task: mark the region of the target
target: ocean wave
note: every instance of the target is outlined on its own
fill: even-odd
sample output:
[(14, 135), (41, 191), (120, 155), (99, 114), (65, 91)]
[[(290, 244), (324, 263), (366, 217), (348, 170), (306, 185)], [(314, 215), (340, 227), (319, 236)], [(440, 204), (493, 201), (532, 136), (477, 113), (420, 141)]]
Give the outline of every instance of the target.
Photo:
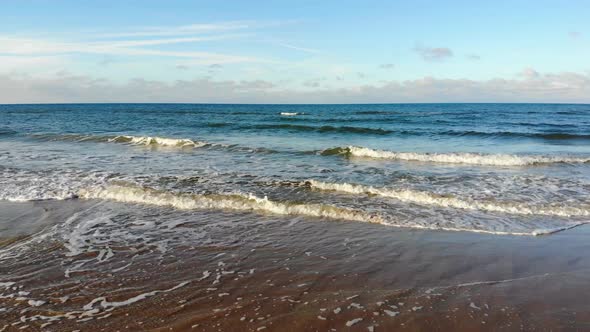
[(54, 200), (65, 200), (77, 198), (79, 190), (90, 185), (104, 183), (111, 175), (101, 172), (87, 172), (67, 170), (49, 171), (28, 171), (11, 168), (0, 168), (0, 201), (19, 202)]
[[(421, 218), (417, 215), (409, 218), (403, 212), (400, 216), (395, 210), (388, 211), (379, 208), (348, 206), (348, 200), (336, 200), (343, 205), (335, 205), (321, 201), (305, 202), (290, 200), (272, 200), (265, 197), (243, 194), (216, 193), (214, 188), (212, 194), (210, 188), (204, 191), (208, 194), (194, 194), (194, 185), (187, 186), (187, 191), (180, 191), (184, 186), (172, 186), (179, 189), (170, 192), (168, 183), (163, 183), (157, 178), (147, 181), (131, 177), (99, 173), (78, 172), (58, 175), (54, 174), (17, 173), (22, 180), (14, 181), (14, 170), (7, 170), (6, 176), (1, 176), (7, 181), (0, 181), (0, 200), (20, 202), (42, 200), (92, 199), (156, 206), (184, 210), (219, 210), (238, 211), (288, 216), (297, 216), (372, 223), (377, 223), (386, 226), (428, 230), (461, 231), (505, 235), (535, 235), (548, 234), (586, 223), (579, 220), (561, 220), (542, 218), (522, 222), (517, 219), (504, 222), (479, 223), (469, 218), (438, 219)], [(472, 201), (451, 195), (439, 195), (435, 193), (364, 186), (353, 184), (326, 183), (312, 180), (307, 182), (293, 181), (286, 183), (272, 183), (273, 186), (306, 187), (320, 191), (336, 191), (345, 193), (378, 195), (425, 206), (437, 206), (471, 210), (491, 211), (525, 215), (537, 215), (561, 217), (590, 216), (590, 207), (550, 205), (529, 206), (518, 203), (507, 203), (492, 201)]]
[(15, 134), (16, 134), (16, 132), (12, 130), (8, 129), (4, 129), (0, 128), (0, 136), (11, 136)]
[(207, 209), (215, 209), (241, 211), (248, 211), (286, 215), (296, 215), (368, 222), (382, 222), (379, 216), (367, 214), (361, 211), (321, 204), (308, 204), (272, 201), (265, 198), (260, 198), (252, 195), (232, 194), (213, 194), (207, 195), (176, 193), (132, 185), (108, 185), (100, 187), (80, 190), (79, 197), (87, 199), (102, 199), (128, 203), (135, 203), (159, 206), (171, 207), (184, 210)]
[(209, 145), (209, 143), (183, 138), (171, 138), (152, 136), (112, 135), (110, 136), (74, 134), (35, 134), (31, 137), (42, 140), (55, 141), (91, 142), (103, 142), (118, 143), (134, 145), (139, 145), (157, 147), (197, 148)]
[(548, 140), (586, 140), (590, 139), (590, 135), (586, 134), (581, 134), (557, 132), (527, 132), (497, 131), (487, 132), (468, 130), (466, 131), (451, 130), (438, 133), (444, 136), (459, 136), (463, 137), (468, 136), (484, 138), (532, 138)]
[(476, 200), (465, 198), (461, 198), (451, 195), (442, 195), (430, 192), (407, 189), (380, 188), (356, 184), (342, 183), (328, 183), (314, 180), (305, 181), (312, 189), (327, 191), (333, 191), (354, 194), (366, 194), (373, 195), (395, 199), (404, 202), (430, 206), (436, 206), (446, 208), (455, 208), (459, 209), (525, 215), (539, 215), (565, 217), (590, 216), (590, 205), (582, 206), (569, 206), (561, 204), (543, 205), (534, 205), (518, 202), (507, 202)]
[(230, 126), (230, 123), (222, 122), (217, 122), (215, 123), (207, 123), (207, 125), (205, 126), (212, 128), (220, 128)]
[(111, 185), (80, 190), (79, 198), (107, 200), (125, 203), (141, 204), (173, 208), (183, 210), (223, 210), (252, 212), (266, 214), (313, 217), (381, 224), (385, 226), (426, 230), (470, 232), (501, 235), (533, 236), (550, 234), (585, 224), (586, 222), (570, 222), (557, 227), (535, 229), (507, 228), (492, 229), (473, 227), (473, 225), (445, 225), (433, 224), (387, 218), (379, 214), (330, 205), (322, 204), (299, 203), (284, 201), (275, 201), (250, 195), (236, 194), (210, 194), (206, 195), (170, 192), (134, 185)]
[(396, 152), (380, 150), (376, 150), (364, 147), (349, 146), (332, 148), (321, 151), (320, 154), (324, 156), (341, 155), (349, 157), (358, 157), (407, 161), (438, 163), (461, 164), (488, 166), (526, 166), (557, 163), (590, 163), (590, 157), (558, 156), (513, 155), (507, 154), (491, 154), (469, 153), (425, 153), (403, 152)]
[(303, 115), (306, 113), (292, 112), (280, 112), (280, 115), (283, 116), (292, 116)]
[(386, 114), (394, 114), (399, 113), (401, 112), (391, 111), (380, 111), (376, 110), (374, 111), (368, 110), (370, 111), (360, 111), (354, 112), (355, 114), (364, 115), (369, 115)]
[(154, 146), (165, 147), (173, 147), (186, 148), (184, 147), (197, 148), (202, 147), (207, 145), (209, 143), (186, 139), (172, 138), (144, 136), (133, 136), (121, 135), (108, 139), (109, 142), (126, 143), (136, 145)]
[[(262, 198), (251, 195), (235, 194), (211, 194), (205, 195), (169, 192), (129, 184), (131, 185), (110, 185), (80, 190), (79, 197), (85, 199), (94, 199), (107, 200), (125, 203), (141, 204), (173, 208), (183, 210), (199, 210), (203, 209), (216, 210), (242, 211), (268, 214), (325, 218), (337, 220), (343, 220), (381, 224), (386, 226), (429, 230), (462, 231), (500, 235), (510, 235), (529, 236), (546, 234), (545, 230), (533, 230), (521, 232), (506, 230), (494, 230), (463, 227), (448, 227), (387, 219), (380, 215), (336, 206), (321, 204), (311, 204), (273, 201), (266, 198)], [(574, 225), (563, 226), (563, 229), (574, 227)]]
[(321, 126), (298, 125), (292, 124), (261, 124), (257, 125), (242, 127), (248, 129), (262, 129), (260, 130), (271, 129), (286, 130), (302, 132), (316, 132), (323, 133), (328, 132), (339, 133), (360, 134), (364, 134), (385, 135), (393, 133), (393, 131), (379, 128), (358, 127), (346, 126), (329, 126), (331, 125)]

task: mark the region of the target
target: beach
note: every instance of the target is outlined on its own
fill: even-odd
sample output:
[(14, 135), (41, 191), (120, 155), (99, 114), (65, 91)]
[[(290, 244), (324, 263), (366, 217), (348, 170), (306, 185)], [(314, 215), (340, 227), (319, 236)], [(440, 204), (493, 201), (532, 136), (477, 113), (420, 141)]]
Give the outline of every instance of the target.
[[(4, 331), (16, 331), (26, 326), (28, 330), (94, 330), (98, 331), (135, 330), (258, 331), (300, 331), (353, 330), (360, 331), (419, 330), (493, 331), (531, 330), (556, 331), (585, 330), (590, 322), (590, 307), (585, 299), (588, 295), (590, 259), (586, 256), (588, 228), (582, 227), (545, 237), (517, 237), (457, 232), (424, 231), (342, 221), (309, 221), (296, 218), (288, 223), (261, 216), (245, 214), (236, 218), (235, 225), (215, 231), (210, 244), (195, 245), (169, 235), (166, 250), (148, 244), (132, 247), (113, 243), (111, 258), (100, 249), (73, 257), (61, 242), (31, 244), (35, 249), (16, 260), (6, 260), (7, 250), (3, 248), (1, 274), (14, 284), (2, 284), (2, 300)], [(98, 208), (94, 202), (58, 204), (41, 202), (33, 204), (39, 215), (56, 223), (71, 212)], [(187, 215), (176, 211), (170, 217), (200, 220), (228, 217), (223, 213)], [(8, 211), (33, 218), (30, 208), (3, 204), (2, 211)], [(175, 226), (174, 234), (186, 233), (199, 228), (199, 222), (190, 223)]]
[(590, 158), (588, 106), (571, 104), (222, 105), (202, 104), (59, 104), (53, 105), (0, 105), (0, 331), (115, 331), (119, 330), (172, 331), (580, 331), (590, 329), (589, 283)]

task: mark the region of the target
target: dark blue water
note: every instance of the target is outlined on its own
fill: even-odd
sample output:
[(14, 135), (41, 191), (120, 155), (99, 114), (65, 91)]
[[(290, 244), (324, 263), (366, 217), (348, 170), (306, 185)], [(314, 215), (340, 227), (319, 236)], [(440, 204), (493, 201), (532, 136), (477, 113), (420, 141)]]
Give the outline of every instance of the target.
[(558, 152), (589, 152), (583, 148), (590, 142), (590, 105), (508, 104), (398, 104), (352, 105), (235, 105), (159, 104), (82, 104), (78, 105), (0, 105), (1, 135), (45, 133), (66, 134), (124, 134), (186, 137), (235, 144), (251, 142), (267, 148), (284, 147), (295, 149), (310, 144), (316, 149), (343, 145), (367, 143), (374, 148), (396, 148), (406, 151), (429, 151), (454, 150), (480, 152), (488, 151), (534, 153), (551, 151)]
[[(102, 199), (170, 208), (244, 210), (277, 215), (300, 215), (307, 218), (330, 218), (376, 222), (392, 226), (518, 234), (544, 233), (585, 223), (590, 213), (590, 105), (540, 104), (386, 104), (364, 105), (223, 105), (189, 104), (73, 104), (69, 105), (0, 105), (0, 199), (11, 201), (81, 199)], [(193, 202), (178, 203), (173, 197)]]

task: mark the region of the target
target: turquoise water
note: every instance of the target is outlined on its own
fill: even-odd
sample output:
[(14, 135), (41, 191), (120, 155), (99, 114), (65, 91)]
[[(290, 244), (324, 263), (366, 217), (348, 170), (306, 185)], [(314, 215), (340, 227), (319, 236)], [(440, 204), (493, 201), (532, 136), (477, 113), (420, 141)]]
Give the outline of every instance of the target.
[(590, 216), (590, 105), (516, 104), (398, 104), (376, 105), (217, 105), (183, 104), (80, 104), (76, 105), (0, 105), (0, 200), (19, 202), (38, 200), (90, 200), (123, 202), (139, 209), (148, 208), (164, 212), (170, 209), (224, 211), (224, 221), (231, 220), (231, 213), (251, 213), (286, 220), (295, 217), (324, 221), (333, 219), (354, 222), (376, 222), (386, 226), (525, 235), (545, 234), (586, 223)]

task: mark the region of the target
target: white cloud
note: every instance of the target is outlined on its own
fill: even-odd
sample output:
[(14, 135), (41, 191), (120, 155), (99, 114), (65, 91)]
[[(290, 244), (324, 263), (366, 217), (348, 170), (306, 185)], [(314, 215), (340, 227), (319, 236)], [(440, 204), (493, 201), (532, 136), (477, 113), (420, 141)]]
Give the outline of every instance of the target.
[(104, 38), (115, 38), (138, 37), (172, 36), (209, 33), (216, 32), (222, 32), (236, 30), (243, 30), (261, 25), (253, 21), (233, 21), (231, 22), (210, 23), (204, 24), (193, 24), (177, 26), (159, 27), (145, 27), (137, 28), (133, 31), (112, 33), (104, 33), (97, 35), (97, 37)]
[(139, 46), (154, 46), (168, 44), (188, 43), (224, 39), (229, 36), (218, 36), (212, 37), (208, 37), (168, 38), (164, 39), (136, 40), (114, 41), (90, 42), (58, 42), (46, 40), (27, 39), (8, 37), (0, 37), (0, 54), (10, 55), (33, 56), (41, 56), (71, 54), (83, 54), (141, 56), (154, 56), (167, 57), (190, 58), (200, 63), (208, 64), (215, 63), (257, 62), (263, 60), (251, 57), (208, 52), (190, 51), (170, 51), (157, 49), (145, 48)]
[(418, 53), (424, 60), (429, 61), (439, 61), (444, 60), (453, 56), (453, 53), (451, 49), (446, 47), (428, 47), (417, 45), (413, 50)]
[(322, 52), (320, 51), (315, 49), (302, 47), (297, 46), (285, 43), (276, 43), (276, 45), (287, 48), (303, 52), (313, 54), (317, 54)]
[(522, 76), (527, 79), (531, 80), (532, 79), (536, 79), (540, 77), (540, 74), (534, 69), (530, 67), (528, 67), (524, 69), (523, 70), (520, 74)]
[(131, 80), (124, 84), (117, 84), (107, 80), (95, 79), (85, 76), (63, 75), (50, 78), (35, 78), (28, 76), (18, 76), (0, 75), (0, 100), (5, 103), (110, 102), (192, 102), (261, 103), (319, 103), (414, 102), (590, 102), (590, 74), (563, 72), (523, 76), (519, 79), (508, 79), (498, 78), (481, 81), (462, 79), (443, 79), (431, 77), (404, 81), (388, 81), (379, 85), (360, 85), (349, 88), (328, 88), (317, 85), (312, 89), (289, 89), (277, 84), (265, 80), (234, 81), (230, 80), (218, 81), (206, 78), (190, 80), (181, 80), (171, 83), (139, 79)]

